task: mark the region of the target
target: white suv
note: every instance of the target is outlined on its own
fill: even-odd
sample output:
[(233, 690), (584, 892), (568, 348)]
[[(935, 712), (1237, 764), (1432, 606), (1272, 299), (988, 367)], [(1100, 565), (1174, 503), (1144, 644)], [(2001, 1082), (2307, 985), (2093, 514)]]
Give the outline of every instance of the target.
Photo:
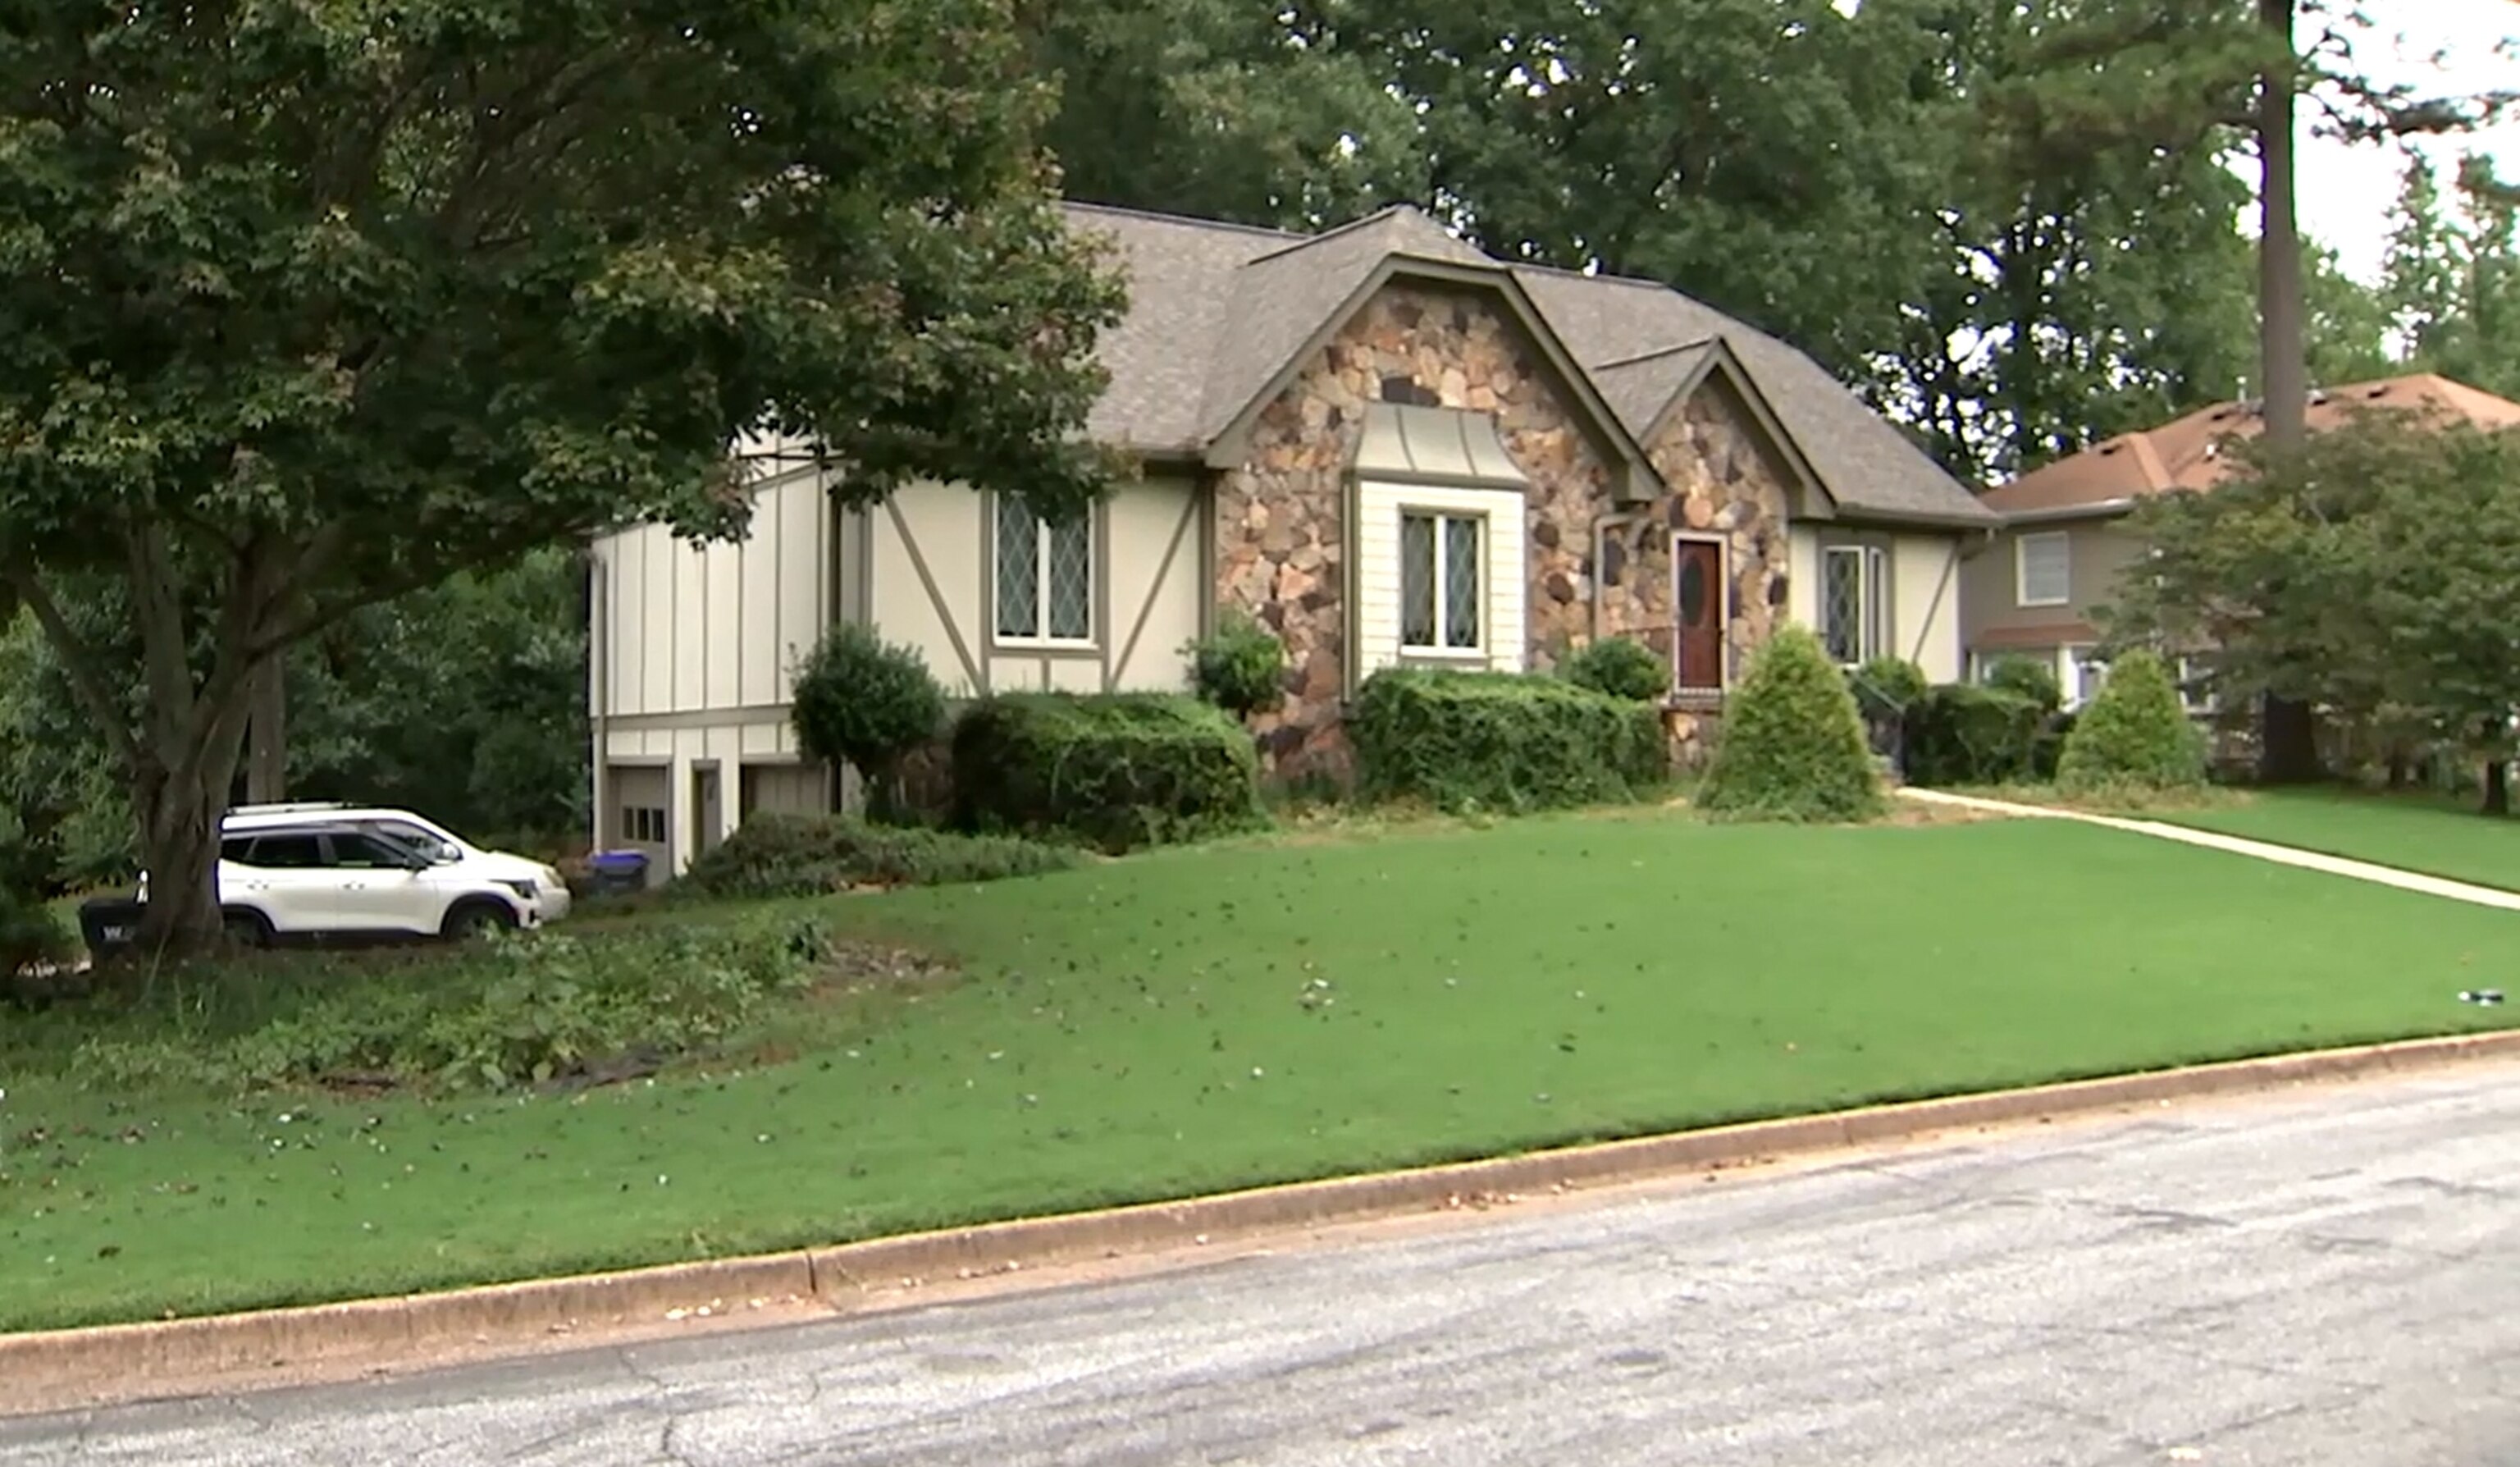
[[(480, 850), (421, 816), (403, 810), (322, 803), (237, 806), (225, 817), (217, 871), (221, 905), (231, 937), (253, 944), (288, 935), (473, 937), (493, 929), (532, 928), (565, 917), (572, 901), (563, 877), (550, 866), (523, 856)], [(138, 895), (147, 899), (145, 875)]]

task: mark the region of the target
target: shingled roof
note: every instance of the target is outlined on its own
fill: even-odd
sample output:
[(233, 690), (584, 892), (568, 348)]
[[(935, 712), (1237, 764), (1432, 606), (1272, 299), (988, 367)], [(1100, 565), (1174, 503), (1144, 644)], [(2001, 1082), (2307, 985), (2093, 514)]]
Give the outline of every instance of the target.
[[(2124, 513), (2138, 499), (2166, 492), (2211, 489), (2241, 471), (2241, 460), (2226, 451), (2228, 444), (2261, 436), (2266, 424), (2261, 403), (2227, 401), (2206, 406), (2155, 429), (2123, 435), (2033, 470), (1989, 491), (1982, 502), (2003, 515), (2071, 518), (2080, 510), (2102, 516)], [(2314, 393), (2306, 412), (2306, 428), (2315, 435), (2344, 425), (2353, 414), (2369, 411), (2399, 411), (2466, 421), (2482, 430), (2498, 431), (2520, 424), (2520, 404), (2437, 375), (2424, 373), (2323, 389)]]
[(1132, 295), (1127, 318), (1102, 340), (1098, 354), (1111, 381), (1087, 425), (1096, 437), (1152, 453), (1204, 451), (1376, 272), (1394, 258), (1484, 272), (1520, 286), (1545, 325), (1630, 434), (1644, 436), (1721, 342), (1842, 514), (1960, 525), (1993, 524), (1995, 516), (1910, 440), (1809, 357), (1772, 337), (1660, 284), (1504, 264), (1455, 237), (1419, 210), (1402, 206), (1318, 237), (1069, 204), (1070, 228), (1113, 243)]

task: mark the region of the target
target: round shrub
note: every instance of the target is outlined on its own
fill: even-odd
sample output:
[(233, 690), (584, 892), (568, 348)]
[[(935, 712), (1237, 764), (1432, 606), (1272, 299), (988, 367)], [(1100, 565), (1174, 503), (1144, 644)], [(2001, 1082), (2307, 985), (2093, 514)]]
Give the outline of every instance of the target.
[(1922, 669), (1913, 663), (1894, 656), (1873, 658), (1848, 673), (1848, 681), (1864, 719), (1877, 723), (1893, 723), (1927, 694), (1930, 685)]
[(1747, 676), (1729, 704), (1713, 762), (1698, 801), (1710, 812), (1741, 818), (1821, 822), (1863, 821), (1882, 814), (1886, 802), (1848, 683), (1810, 629), (1790, 624), (1779, 628), (1752, 664)]
[(1987, 672), (1986, 686), (2025, 697), (2038, 706), (2045, 714), (2056, 711), (2062, 705), (2062, 687), (2052, 663), (2024, 656), (2007, 656), (2000, 659)]
[(1569, 655), (1560, 666), (1561, 674), (1571, 684), (1614, 698), (1632, 701), (1659, 701), (1669, 693), (1672, 680), (1670, 668), (1663, 660), (1642, 643), (1626, 637), (1597, 639)]
[(2182, 708), (2175, 683), (2158, 655), (2138, 648), (2114, 660), (2098, 696), (2083, 708), (2064, 744), (2057, 765), (2057, 784), (2069, 794), (2092, 794), (2119, 788), (2158, 791), (2190, 788), (2203, 783), (2205, 771), (2204, 742)]
[(871, 805), (889, 806), (901, 758), (935, 736), (946, 717), (944, 692), (917, 650), (883, 643), (871, 627), (846, 623), (832, 627), (802, 664), (794, 686), (791, 716), (802, 750), (813, 758), (854, 766), (868, 783)]
[(1285, 652), (1282, 643), (1264, 626), (1238, 610), (1224, 613), (1214, 633), (1185, 645), (1184, 652), (1191, 662), (1193, 686), (1201, 699), (1240, 718), (1278, 708), (1284, 698)]

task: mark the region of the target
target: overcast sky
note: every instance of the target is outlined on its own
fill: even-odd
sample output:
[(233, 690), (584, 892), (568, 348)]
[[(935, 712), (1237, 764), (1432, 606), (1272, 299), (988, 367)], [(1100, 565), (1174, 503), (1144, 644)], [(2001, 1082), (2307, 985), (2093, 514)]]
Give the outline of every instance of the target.
[[(2377, 0), (2368, 7), (2380, 16), (2384, 33), (2358, 39), (2357, 60), (2378, 81), (2405, 81), (2431, 93), (2520, 89), (2520, 56), (2498, 54), (2498, 44), (2520, 33), (2520, 4), (2510, 0)], [(2399, 190), (2405, 160), (2398, 147), (2387, 145), (2351, 146), (2308, 136), (2312, 119), (2304, 116), (2301, 170), (2301, 220), (2306, 231), (2337, 250), (2344, 269), (2361, 279), (2377, 277), (2389, 230), (2387, 215)], [(2445, 177), (2463, 150), (2495, 155), (2506, 178), (2520, 173), (2520, 116), (2479, 133), (2416, 145), (2444, 165)], [(2432, 61), (2435, 52), (2446, 53), (2442, 67)]]

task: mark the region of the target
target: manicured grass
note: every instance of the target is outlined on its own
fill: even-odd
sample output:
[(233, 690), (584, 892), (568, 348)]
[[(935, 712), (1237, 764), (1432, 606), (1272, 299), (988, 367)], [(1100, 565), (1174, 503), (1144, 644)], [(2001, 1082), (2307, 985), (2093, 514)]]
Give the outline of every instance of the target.
[(2500, 889), (2520, 891), (2520, 820), (2480, 815), (2472, 800), (2453, 800), (2427, 794), (2393, 795), (2327, 789), (2257, 792), (2227, 807), (2169, 813), (2159, 817), (2176, 823)]
[(264, 1098), (249, 1105), (102, 1097), (15, 1081), (0, 1113), (0, 1324), (18, 1328), (307, 1301), (770, 1248), (1830, 1107), (2286, 1049), (2495, 1026), (2452, 994), (2500, 971), (2519, 927), (2509, 915), (2063, 822), (1788, 830), (1646, 818), (1554, 819), (1350, 844), (1260, 845), (1169, 854), (1010, 883), (824, 902), (834, 923), (951, 947), (968, 966), (958, 986), (819, 1014), (791, 1064), (549, 1098), (423, 1102)]

